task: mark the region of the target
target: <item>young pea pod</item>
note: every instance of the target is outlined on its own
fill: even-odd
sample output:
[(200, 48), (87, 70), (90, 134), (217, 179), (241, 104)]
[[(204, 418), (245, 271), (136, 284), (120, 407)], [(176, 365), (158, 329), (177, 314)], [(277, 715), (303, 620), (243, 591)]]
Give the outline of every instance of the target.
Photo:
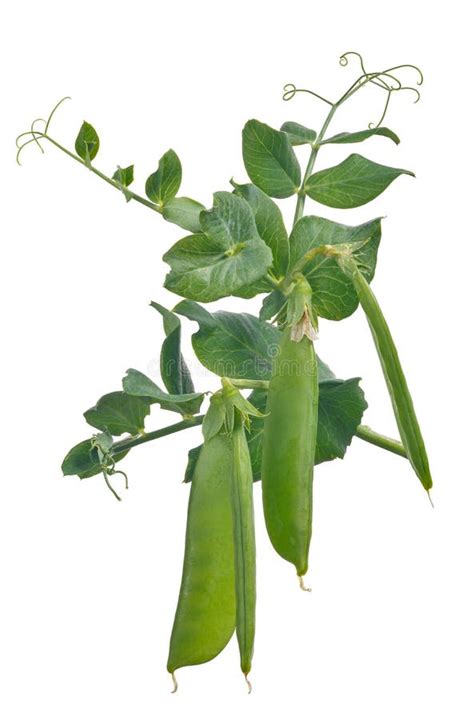
[(292, 316), (293, 308), (299, 305), (299, 300), (289, 302), (289, 317), (295, 322), (287, 326), (282, 335), (269, 386), (267, 404), (267, 416), (264, 423), (261, 479), (265, 520), (270, 539), (276, 551), (285, 559), (294, 564), (300, 578), (307, 572), (309, 548), (312, 530), (312, 491), (314, 458), (317, 433), (318, 401), (318, 383), (317, 362), (312, 340), (306, 335), (314, 333), (313, 327), (308, 324), (309, 309), (306, 304), (300, 317)]
[(372, 290), (353, 257), (347, 255), (343, 255), (338, 258), (338, 264), (346, 275), (352, 280), (362, 307), (366, 315), (380, 361), (391, 400), (401, 439), (409, 460), (415, 472), (423, 486), (428, 493), (432, 486), (432, 480), (427, 453), (422, 435), (406, 380), (402, 369), (397, 350), (390, 331), (382, 311)]
[(262, 415), (238, 391), (229, 380), (223, 379), (223, 389), (213, 395), (203, 426), (204, 442), (194, 471), (189, 505), (185, 555), (181, 590), (171, 638), (168, 669), (172, 674), (179, 667), (206, 662), (213, 658), (226, 646), (236, 627), (241, 660), (241, 667), (250, 688), (247, 676), (251, 668), (255, 632), (256, 574), (253, 502), (253, 476), (245, 429), (249, 422), (249, 415)]
[(228, 437), (222, 433), (218, 433), (204, 443), (198, 459), (193, 478), (189, 500), (184, 561), (180, 593), (171, 638), (167, 668), (170, 673), (181, 667), (203, 663), (212, 659), (221, 652), (229, 641), (235, 629), (236, 608), (234, 578), (234, 552), (233, 525), (230, 495), (230, 484), (232, 473), (232, 450)]
[(253, 500), (253, 475), (244, 422), (240, 413), (236, 411), (232, 436), (233, 464), (231, 493), (234, 537), (236, 610), (236, 630), (240, 653), (241, 668), (246, 678), (251, 669), (255, 631), (256, 587), (256, 557)]

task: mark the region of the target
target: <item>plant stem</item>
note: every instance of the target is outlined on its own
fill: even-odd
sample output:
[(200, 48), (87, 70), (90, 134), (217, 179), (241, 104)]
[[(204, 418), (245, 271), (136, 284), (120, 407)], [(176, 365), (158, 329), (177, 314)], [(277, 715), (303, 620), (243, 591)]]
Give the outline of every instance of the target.
[(360, 439), (380, 448), (398, 455), (402, 457), (407, 458), (406, 452), (401, 442), (376, 432), (366, 425), (360, 425), (356, 431), (356, 436)]
[(263, 389), (268, 390), (269, 385), (269, 381), (267, 380), (235, 379), (230, 379), (231, 383), (236, 387), (242, 389)]
[[(52, 143), (56, 147), (73, 159), (81, 164), (110, 185), (122, 192), (122, 188), (120, 184), (100, 171), (96, 168), (92, 166), (89, 167), (81, 158), (70, 151), (48, 135), (43, 135), (42, 137)], [(127, 188), (127, 197), (161, 214), (161, 209), (158, 205), (143, 197), (135, 193)]]
[(316, 141), (313, 145), (301, 186), (298, 192), (298, 196), (293, 225), (294, 226), (303, 215), (306, 196), (305, 189), (306, 182), (312, 174), (318, 153), (326, 132), (335, 113), (338, 108), (365, 85), (381, 73), (375, 73), (359, 81), (356, 81), (332, 106), (320, 131)]
[(303, 215), (306, 196), (305, 187), (307, 181), (312, 173), (319, 150), (323, 139), (330, 123), (339, 105), (338, 101), (331, 108), (317, 137), (317, 141), (313, 144), (311, 152), (301, 186), (298, 193), (298, 196), (293, 225), (294, 226)]
[[(115, 443), (111, 450), (111, 455), (115, 456), (134, 447), (172, 434), (189, 428), (201, 425), (205, 415), (198, 415), (192, 418), (187, 419), (149, 433), (135, 437), (128, 438)], [(356, 436), (362, 440), (380, 448), (398, 455), (407, 458), (405, 450), (401, 442), (378, 433), (366, 425), (360, 425), (356, 431)], [(268, 389), (269, 382), (265, 380), (232, 380), (232, 384), (243, 389)]]
[(120, 441), (114, 444), (111, 450), (111, 455), (115, 456), (134, 447), (183, 430), (189, 428), (201, 425), (205, 415), (197, 415), (195, 417), (181, 421), (158, 430), (135, 437), (128, 438)]

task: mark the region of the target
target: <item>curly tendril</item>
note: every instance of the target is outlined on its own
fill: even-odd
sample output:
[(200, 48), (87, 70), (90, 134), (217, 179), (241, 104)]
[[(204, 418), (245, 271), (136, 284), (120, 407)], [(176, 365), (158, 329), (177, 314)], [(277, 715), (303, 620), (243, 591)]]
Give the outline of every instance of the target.
[(109, 477), (120, 474), (124, 477), (125, 483), (125, 488), (127, 491), (129, 487), (127, 474), (123, 471), (115, 469), (115, 462), (110, 454), (106, 454), (104, 458), (101, 463), (101, 470), (106, 484), (108, 488), (119, 502), (121, 498), (115, 490), (110, 482)]
[[(44, 155), (44, 149), (39, 141), (41, 139), (48, 139), (48, 132), (51, 121), (54, 115), (62, 103), (66, 100), (72, 99), (68, 96), (65, 96), (54, 106), (47, 119), (41, 118), (37, 118), (31, 123), (30, 130), (20, 133), (16, 139), (16, 146), (18, 149), (16, 156), (16, 160), (19, 165), (21, 164), (20, 159), (21, 153), (26, 146), (32, 143), (35, 143)], [(45, 127), (41, 130), (35, 129), (36, 123), (43, 123)], [(23, 141), (21, 140), (26, 137), (29, 139)]]
[(352, 56), (358, 60), (362, 73), (348, 90), (342, 97), (340, 102), (349, 98), (352, 94), (365, 85), (369, 83), (376, 85), (387, 92), (386, 102), (381, 117), (377, 123), (369, 123), (369, 128), (375, 128), (380, 126), (386, 116), (391, 97), (393, 92), (408, 91), (415, 93), (415, 98), (414, 103), (417, 103), (421, 97), (419, 91), (413, 86), (404, 84), (395, 73), (401, 70), (413, 70), (417, 73), (416, 84), (419, 86), (423, 83), (424, 79), (421, 69), (415, 65), (407, 63), (393, 66), (379, 72), (367, 72), (364, 61), (360, 53), (353, 51), (349, 51), (340, 56), (339, 61), (340, 65), (346, 67), (349, 63), (349, 57)]
[(387, 68), (381, 71), (369, 72), (366, 68), (364, 60), (360, 53), (353, 51), (349, 51), (340, 55), (339, 64), (344, 67), (349, 65), (350, 58), (355, 57), (359, 64), (361, 73), (344, 94), (336, 102), (332, 102), (315, 91), (296, 87), (292, 82), (283, 87), (283, 100), (289, 101), (298, 93), (305, 92), (330, 105), (333, 111), (368, 83), (378, 87), (387, 93), (382, 113), (377, 123), (370, 122), (368, 126), (372, 129), (380, 126), (386, 116), (393, 92), (409, 91), (415, 94), (414, 104), (420, 100), (420, 93), (416, 87), (404, 84), (398, 75), (398, 71), (409, 70), (416, 71), (416, 85), (421, 85), (424, 79), (421, 69), (412, 64), (402, 64)]
[(288, 101), (294, 97), (296, 93), (304, 92), (310, 94), (324, 102), (332, 106), (335, 104), (325, 98), (319, 94), (313, 91), (307, 89), (297, 88), (294, 84), (290, 83), (284, 86), (283, 100)]

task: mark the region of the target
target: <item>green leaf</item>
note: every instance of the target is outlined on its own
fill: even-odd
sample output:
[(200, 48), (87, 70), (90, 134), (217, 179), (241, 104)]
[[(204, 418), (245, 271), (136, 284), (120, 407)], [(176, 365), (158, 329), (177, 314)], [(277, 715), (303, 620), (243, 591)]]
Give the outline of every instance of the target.
[(221, 311), (213, 314), (209, 313), (194, 302), (182, 301), (175, 308), (176, 312), (198, 322), (200, 330), (192, 335), (192, 345), (198, 360), (209, 370), (222, 377), (254, 379), (269, 379), (271, 375), (272, 357), (277, 351), (280, 335), (278, 329), (246, 313), (241, 314)]
[(316, 132), (298, 123), (289, 121), (284, 123), (281, 127), (281, 131), (287, 133), (290, 141), (293, 146), (297, 146), (305, 144), (311, 144), (316, 141), (317, 136)]
[(358, 207), (365, 204), (378, 196), (399, 176), (403, 174), (414, 176), (411, 171), (381, 165), (357, 154), (352, 154), (340, 164), (320, 171), (312, 175), (306, 182), (305, 190), (309, 197), (327, 206), (344, 209)]
[[(338, 458), (342, 459), (355, 434), (367, 406), (363, 392), (359, 385), (360, 378), (348, 379), (350, 380), (329, 379), (321, 380), (319, 384), (319, 402), (317, 440), (314, 464), (318, 464)], [(250, 433), (247, 437), (252, 466), (254, 481), (259, 481), (261, 476), (262, 441), (263, 437), (264, 418), (252, 417)], [(191, 450), (188, 454), (188, 463), (185, 475), (185, 482), (192, 481), (195, 466), (202, 445)], [(267, 395), (265, 390), (255, 390), (249, 396), (249, 400), (260, 412), (265, 412)]]
[(135, 166), (131, 165), (125, 168), (121, 168), (119, 165), (111, 178), (119, 184), (127, 202), (131, 200), (132, 196), (130, 192), (126, 189), (134, 180), (134, 167)]
[(249, 299), (254, 297), (260, 294), (266, 294), (272, 292), (273, 286), (269, 280), (265, 275), (259, 279), (248, 285), (245, 285), (238, 289), (233, 292), (232, 295), (240, 298)]
[[(272, 370), (272, 360), (277, 354), (281, 333), (277, 328), (251, 315), (245, 313), (217, 312), (212, 314), (196, 303), (186, 300), (179, 303), (174, 311), (199, 323), (199, 329), (192, 337), (192, 345), (198, 359), (206, 368), (219, 376), (237, 379), (270, 379)], [(330, 369), (318, 357), (320, 378), (334, 378)]]
[(123, 168), (117, 165), (117, 169), (114, 173), (112, 179), (118, 182), (121, 186), (128, 187), (134, 180), (134, 165), (131, 165), (125, 168)]
[(157, 171), (150, 175), (146, 182), (145, 188), (148, 198), (153, 202), (161, 206), (163, 206), (175, 197), (180, 188), (182, 176), (182, 169), (180, 160), (176, 153), (170, 148), (160, 159)]
[(274, 290), (264, 298), (259, 314), (259, 320), (271, 320), (282, 308), (286, 304), (287, 299), (283, 293), (278, 290)]
[(232, 294), (245, 285), (253, 283), (264, 275), (272, 263), (271, 251), (259, 237), (251, 208), (245, 200), (227, 192), (219, 192), (214, 194), (214, 205), (212, 209), (201, 213), (201, 222), (203, 233), (189, 236), (179, 241), (162, 257), (172, 268), (165, 280), (165, 287), (179, 295), (194, 300), (209, 302)]
[(351, 133), (347, 132), (340, 133), (322, 141), (321, 144), (349, 144), (361, 142), (373, 136), (381, 136), (389, 138), (397, 145), (400, 143), (400, 139), (394, 132), (387, 128), (383, 127), (378, 127)]
[(120, 391), (107, 394), (100, 398), (95, 406), (84, 413), (85, 420), (93, 427), (116, 436), (126, 433), (133, 435), (137, 434), (144, 429), (145, 417), (150, 413), (150, 402), (140, 397), (133, 397)]
[(249, 183), (241, 185), (232, 182), (236, 194), (246, 200), (250, 206), (254, 215), (257, 230), (260, 237), (271, 249), (273, 257), (273, 268), (276, 276), (284, 276), (288, 266), (289, 247), (288, 240), (288, 235), (280, 209), (273, 200), (255, 185)]
[[(74, 446), (67, 454), (63, 461), (61, 468), (64, 476), (77, 475), (82, 479), (90, 477), (98, 474), (102, 471), (100, 465), (97, 449), (92, 447), (90, 438)], [(114, 456), (114, 461), (117, 463), (127, 455), (128, 450)]]
[(285, 132), (278, 131), (254, 119), (247, 122), (243, 131), (243, 157), (246, 170), (252, 182), (268, 195), (278, 198), (284, 198), (289, 197), (298, 191), (301, 180), (301, 170), (288, 136)]
[[(290, 237), (290, 272), (309, 250), (324, 245), (348, 244), (354, 246), (354, 256), (361, 265), (364, 276), (370, 281), (374, 275), (377, 257), (377, 252), (381, 237), (381, 219), (378, 218), (358, 226), (348, 226), (315, 216), (306, 216), (297, 222)], [(350, 279), (345, 276), (335, 259), (317, 254), (302, 270), (313, 290), (313, 305), (317, 315), (332, 320), (340, 320), (352, 314), (358, 306), (358, 297)]]
[(160, 366), (161, 376), (167, 390), (173, 394), (187, 394), (194, 393), (194, 387), (189, 370), (185, 362), (181, 352), (181, 323), (178, 316), (161, 305), (155, 302), (150, 302), (151, 306), (159, 312), (163, 319), (163, 324), (166, 337), (162, 345), (160, 357)]
[(185, 197), (175, 197), (167, 202), (163, 209), (162, 215), (164, 219), (183, 228), (193, 233), (201, 231), (200, 218), (200, 213), (206, 208), (202, 204), (192, 199)]
[(123, 388), (126, 393), (135, 396), (146, 397), (152, 403), (158, 403), (164, 409), (177, 412), (187, 417), (198, 413), (204, 397), (204, 393), (168, 394), (162, 391), (154, 382), (141, 372), (133, 369), (129, 369), (122, 381)]
[(318, 419), (318, 433), (315, 460), (315, 464), (317, 464), (337, 458), (343, 458), (346, 450), (350, 444), (362, 419), (364, 412), (368, 407), (363, 391), (359, 386), (360, 378), (354, 378), (345, 381), (336, 379), (320, 383)]
[(98, 134), (92, 125), (84, 121), (81, 127), (75, 142), (75, 149), (78, 156), (84, 161), (87, 166), (90, 166), (91, 162), (96, 156), (99, 150), (100, 142)]

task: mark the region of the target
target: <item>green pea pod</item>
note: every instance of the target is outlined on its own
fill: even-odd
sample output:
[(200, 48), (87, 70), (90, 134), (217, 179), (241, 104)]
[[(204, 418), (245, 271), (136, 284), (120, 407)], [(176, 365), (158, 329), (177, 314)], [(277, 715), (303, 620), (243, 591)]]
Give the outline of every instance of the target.
[(302, 577), (308, 570), (308, 556), (312, 527), (312, 491), (313, 469), (317, 430), (318, 398), (318, 380), (316, 356), (312, 342), (305, 334), (298, 342), (292, 339), (293, 328), (289, 325), (283, 332), (268, 391), (267, 410), (268, 414), (264, 423), (262, 461), (262, 487), (265, 521), (270, 539), (277, 552), (285, 559), (295, 565), (298, 576)]
[(229, 641), (235, 629), (236, 615), (233, 527), (231, 504), (232, 450), (228, 437), (220, 432), (205, 442), (199, 456), (194, 474), (189, 501), (184, 561), (180, 593), (171, 638), (167, 668), (170, 673), (181, 667), (203, 663), (212, 659), (222, 651)]
[(383, 371), (393, 408), (401, 439), (412, 467), (428, 494), (433, 484), (425, 445), (406, 380), (401, 365), (396, 347), (384, 316), (376, 298), (370, 286), (353, 258), (345, 256), (338, 258), (338, 263), (347, 276), (352, 280), (362, 307), (366, 315)]
[(236, 630), (240, 653), (241, 668), (246, 678), (251, 669), (255, 631), (256, 587), (256, 558), (253, 501), (253, 476), (244, 423), (240, 412), (236, 410), (232, 438), (233, 456), (232, 493), (235, 570), (236, 613), (237, 619)]

